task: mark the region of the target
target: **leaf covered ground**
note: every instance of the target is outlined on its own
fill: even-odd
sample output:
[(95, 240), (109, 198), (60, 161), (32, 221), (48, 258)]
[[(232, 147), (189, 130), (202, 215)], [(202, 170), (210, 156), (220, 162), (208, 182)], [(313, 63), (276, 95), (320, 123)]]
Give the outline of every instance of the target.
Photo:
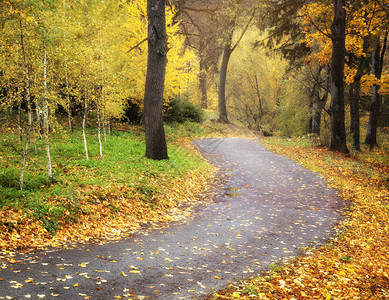
[(389, 299), (389, 175), (388, 152), (384, 150), (366, 151), (362, 153), (346, 156), (331, 152), (327, 149), (313, 145), (309, 139), (291, 140), (276, 138), (263, 139), (264, 144), (271, 150), (279, 154), (287, 156), (298, 162), (307, 168), (320, 173), (329, 181), (330, 185), (339, 190), (340, 196), (351, 203), (346, 220), (338, 226), (339, 232), (338, 236), (319, 249), (306, 249), (306, 255), (297, 258), (286, 264), (272, 267), (270, 271), (258, 277), (248, 279), (232, 285), (210, 297), (210, 299)]
[(51, 140), (53, 167), (55, 182), (49, 182), (46, 177), (44, 141), (35, 140), (28, 160), (24, 190), (18, 191), (19, 159), (17, 148), (22, 148), (23, 144), (18, 141), (15, 128), (1, 128), (0, 165), (0, 248), (5, 251), (24, 250), (68, 245), (74, 243), (100, 239), (110, 240), (122, 237), (136, 230), (143, 224), (154, 222), (166, 222), (190, 214), (190, 206), (198, 201), (195, 196), (207, 190), (214, 172), (213, 167), (206, 163), (194, 149), (190, 142), (190, 137), (204, 133), (198, 124), (191, 124), (167, 126), (170, 160), (155, 161), (144, 158), (145, 147), (142, 127), (119, 126), (106, 140), (103, 145), (103, 159), (98, 158), (98, 142), (92, 131), (88, 136), (91, 157), (88, 161), (84, 157), (82, 140), (80, 131), (70, 134), (58, 131)]

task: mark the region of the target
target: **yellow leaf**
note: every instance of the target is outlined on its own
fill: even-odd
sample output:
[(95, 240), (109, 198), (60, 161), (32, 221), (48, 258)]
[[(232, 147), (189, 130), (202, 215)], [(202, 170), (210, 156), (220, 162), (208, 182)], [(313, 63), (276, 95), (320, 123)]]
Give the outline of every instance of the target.
[(76, 283), (75, 282), (74, 287), (78, 287), (79, 285), (80, 284)]
[(216, 274), (214, 277), (216, 279), (220, 279), (220, 276), (219, 278)]

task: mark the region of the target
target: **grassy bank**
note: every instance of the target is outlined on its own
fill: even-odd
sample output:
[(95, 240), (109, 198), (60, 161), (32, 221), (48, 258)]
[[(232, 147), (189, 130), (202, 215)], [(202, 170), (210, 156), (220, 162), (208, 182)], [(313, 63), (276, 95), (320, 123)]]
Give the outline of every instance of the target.
[(338, 189), (342, 198), (353, 203), (344, 223), (339, 225), (341, 234), (324, 246), (318, 249), (307, 249), (307, 256), (297, 258), (289, 263), (272, 269), (268, 272), (258, 277), (243, 281), (213, 295), (211, 299), (389, 299), (389, 165), (388, 161), (389, 149), (384, 147), (373, 151), (364, 148), (362, 153), (353, 153), (349, 156), (333, 153), (325, 148), (319, 147), (309, 138), (284, 139), (280, 138), (267, 138), (262, 141), (270, 150), (289, 157), (311, 170), (321, 173), (333, 187)]
[(87, 136), (90, 159), (85, 159), (84, 147), (80, 130), (70, 134), (58, 129), (50, 138), (54, 182), (47, 180), (45, 144), (44, 140), (34, 139), (28, 159), (23, 190), (18, 190), (20, 155), (24, 144), (18, 141), (15, 128), (1, 128), (0, 137), (0, 249), (26, 249), (60, 245), (100, 238), (110, 239), (122, 236), (138, 228), (143, 223), (168, 221), (183, 215), (182, 203), (186, 202), (207, 189), (214, 170), (191, 146), (190, 139), (195, 136), (200, 136), (218, 130), (211, 126), (192, 123), (166, 125), (170, 160), (154, 161), (144, 157), (145, 150), (144, 135), (141, 127), (118, 125), (114, 131), (103, 140), (103, 159), (98, 159), (98, 144), (95, 132), (91, 130)]

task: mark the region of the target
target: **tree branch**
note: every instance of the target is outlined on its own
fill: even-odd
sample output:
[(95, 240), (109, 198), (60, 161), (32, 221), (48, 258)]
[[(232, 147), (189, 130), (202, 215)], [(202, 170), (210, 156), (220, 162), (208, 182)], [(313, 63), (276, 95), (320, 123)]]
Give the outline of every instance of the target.
[(140, 45), (146, 41), (148, 41), (148, 38), (146, 38), (141, 41), (136, 45), (128, 50), (126, 53), (128, 53), (137, 48), (139, 48)]
[(253, 20), (255, 15), (256, 9), (254, 9), (250, 18), (242, 32), (239, 38), (233, 47), (231, 47), (231, 52), (233, 52), (237, 47), (240, 42), (250, 26), (252, 21)]

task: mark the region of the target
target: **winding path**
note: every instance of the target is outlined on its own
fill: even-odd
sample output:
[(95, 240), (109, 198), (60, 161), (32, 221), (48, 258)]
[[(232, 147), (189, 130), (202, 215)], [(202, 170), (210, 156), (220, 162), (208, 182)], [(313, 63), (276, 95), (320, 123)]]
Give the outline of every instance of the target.
[(198, 298), (239, 279), (253, 276), (268, 268), (270, 264), (301, 254), (301, 248), (325, 242), (333, 232), (334, 225), (342, 218), (340, 211), (346, 205), (337, 196), (335, 191), (327, 187), (324, 179), (286, 158), (271, 153), (255, 140), (237, 138), (199, 139), (195, 144), (207, 157), (220, 168), (224, 186), (214, 194), (214, 201), (208, 205), (197, 209), (193, 217), (184, 221), (174, 222), (165, 227), (145, 229), (124, 240), (103, 245), (85, 245), (75, 249), (39, 252), (15, 258), (21, 261), (9, 266), (0, 264), (0, 298), (13, 297), (17, 299), (113, 299), (117, 296), (135, 299), (185, 299)]

